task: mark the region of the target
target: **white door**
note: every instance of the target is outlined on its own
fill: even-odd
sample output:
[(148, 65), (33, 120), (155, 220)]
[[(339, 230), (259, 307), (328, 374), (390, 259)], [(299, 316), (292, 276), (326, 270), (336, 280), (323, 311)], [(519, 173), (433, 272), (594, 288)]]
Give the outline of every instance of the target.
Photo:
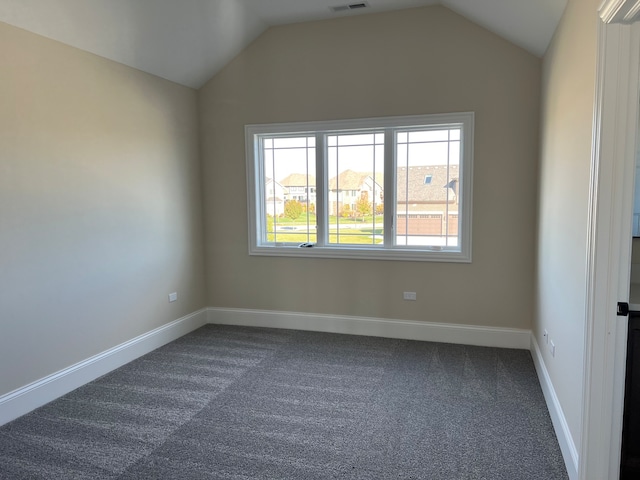
[[(638, 97), (640, 61), (640, 25), (632, 22), (640, 0), (607, 0), (600, 11), (603, 22), (600, 26), (597, 93), (592, 170), (589, 254), (587, 261), (589, 283), (587, 291), (587, 313), (582, 443), (580, 447), (579, 479), (615, 480), (619, 478), (627, 320), (616, 316), (616, 303), (629, 301), (629, 280), (636, 144), (640, 106)], [(629, 11), (631, 16), (624, 18)]]

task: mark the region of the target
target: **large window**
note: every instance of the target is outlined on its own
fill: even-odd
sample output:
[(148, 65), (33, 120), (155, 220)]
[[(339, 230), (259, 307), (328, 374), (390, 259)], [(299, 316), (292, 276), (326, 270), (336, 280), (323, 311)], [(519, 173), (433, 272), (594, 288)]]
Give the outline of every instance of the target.
[(450, 114), (282, 124), (246, 125), (250, 253), (260, 255), (366, 258), (471, 262), (471, 231), (473, 128), (473, 113)]

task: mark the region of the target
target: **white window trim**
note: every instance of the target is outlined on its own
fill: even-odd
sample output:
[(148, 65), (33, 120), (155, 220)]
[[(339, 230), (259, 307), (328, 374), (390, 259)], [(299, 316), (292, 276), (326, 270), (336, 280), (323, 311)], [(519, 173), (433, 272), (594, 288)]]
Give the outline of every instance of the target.
[[(395, 260), (470, 263), (472, 259), (472, 200), (474, 133), (474, 112), (354, 119), (328, 121), (245, 125), (245, 141), (247, 172), (249, 255), (270, 256)], [(384, 239), (385, 247), (371, 247), (360, 245), (315, 246), (311, 248), (288, 245), (258, 245), (258, 234), (264, 221), (258, 213), (258, 199), (264, 198), (264, 187), (255, 177), (260, 174), (258, 163), (260, 156), (259, 143), (254, 140), (259, 135), (294, 133), (314, 135), (318, 132), (329, 133), (341, 133), (346, 130), (377, 128), (396, 128), (456, 124), (463, 124), (461, 137), (460, 190), (462, 194), (459, 242), (460, 250), (455, 251), (440, 247), (426, 247), (414, 248), (403, 246), (394, 247), (390, 242), (395, 232), (385, 228)], [(323, 142), (316, 142), (317, 167), (316, 202), (318, 206), (326, 201), (327, 182), (322, 155), (326, 147)], [(395, 184), (395, 170), (385, 163), (385, 191), (396, 191), (387, 187)], [(395, 162), (395, 149), (391, 138), (385, 138), (385, 162)], [(385, 216), (393, 216), (393, 208), (385, 208)], [(318, 235), (322, 234), (323, 226), (318, 225)]]

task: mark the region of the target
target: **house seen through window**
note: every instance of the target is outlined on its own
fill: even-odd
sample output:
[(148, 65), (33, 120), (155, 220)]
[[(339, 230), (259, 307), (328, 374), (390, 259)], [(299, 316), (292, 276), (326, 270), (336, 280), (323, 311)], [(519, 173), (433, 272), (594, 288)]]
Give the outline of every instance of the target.
[(473, 137), (473, 113), (384, 118), (312, 123), (252, 125), (246, 127), (250, 227), (250, 254), (450, 261), (471, 261), (471, 180)]

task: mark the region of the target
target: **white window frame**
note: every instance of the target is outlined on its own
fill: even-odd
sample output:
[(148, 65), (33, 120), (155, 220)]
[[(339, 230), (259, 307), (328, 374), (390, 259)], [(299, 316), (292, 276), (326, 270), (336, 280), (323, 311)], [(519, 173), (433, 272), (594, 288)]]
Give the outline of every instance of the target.
[[(300, 257), (366, 259), (470, 263), (472, 259), (472, 191), (474, 136), (474, 112), (387, 117), (328, 121), (245, 125), (245, 138), (247, 173), (249, 255)], [(327, 211), (328, 178), (325, 172), (326, 167), (327, 149), (324, 139), (326, 135), (347, 133), (352, 130), (385, 129), (384, 192), (391, 200), (392, 208), (385, 208), (384, 223), (384, 245), (315, 245), (311, 248), (301, 247), (297, 245), (266, 243), (259, 237), (267, 218), (263, 218), (261, 205), (265, 198), (261, 162), (260, 137), (272, 135), (316, 135), (316, 207), (319, 218)], [(396, 197), (395, 193), (396, 173), (396, 149), (390, 129), (425, 127), (430, 128), (438, 127), (451, 128), (452, 124), (461, 127), (459, 178), (459, 189), (462, 199), (459, 206), (459, 247), (393, 246)], [(323, 228), (318, 224), (318, 236)]]

